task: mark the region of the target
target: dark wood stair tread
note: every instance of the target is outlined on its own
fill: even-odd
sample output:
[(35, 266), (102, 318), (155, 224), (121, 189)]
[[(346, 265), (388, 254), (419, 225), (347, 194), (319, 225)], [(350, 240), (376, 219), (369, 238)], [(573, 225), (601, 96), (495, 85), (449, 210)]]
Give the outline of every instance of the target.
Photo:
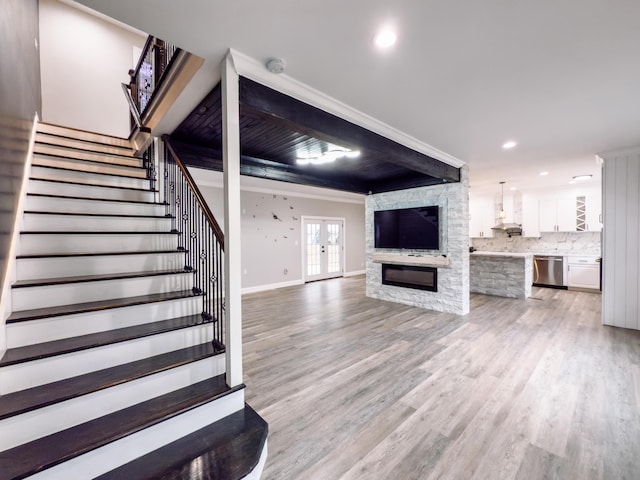
[(226, 386), (224, 376), (220, 375), (115, 412), (93, 420), (35, 440), (31, 442), (0, 452), (0, 470), (3, 474), (3, 478), (10, 479), (24, 478), (105, 445), (221, 397), (233, 391), (243, 388), (243, 386), (232, 389)]
[[(135, 156), (133, 150), (122, 147), (109, 145), (107, 144), (95, 143), (87, 145), (78, 145), (70, 146), (41, 139), (34, 142), (37, 145), (59, 149), (66, 152), (71, 152), (76, 151), (82, 153), (87, 153), (109, 157), (125, 159), (142, 160), (144, 159), (139, 156)], [(115, 150), (121, 150), (121, 153), (107, 152), (103, 152), (95, 149), (95, 147), (109, 148)], [(34, 152), (39, 155), (46, 155), (67, 157), (66, 155), (62, 155), (46, 153)], [(69, 138), (70, 137), (57, 137), (60, 138), (65, 138), (77, 142), (81, 142), (81, 140)], [(40, 135), (51, 135), (41, 132), (40, 132)]]
[(210, 357), (222, 352), (213, 348), (211, 341), (201, 344), (123, 364), (42, 385), (37, 386), (0, 396), (0, 419), (13, 416), (108, 388)]
[(99, 231), (89, 231), (71, 230), (59, 231), (37, 230), (32, 231), (20, 231), (20, 234), (24, 234), (28, 235), (37, 234), (41, 235), (43, 234), (66, 235), (120, 235), (148, 235), (152, 234), (161, 235), (181, 235), (181, 232), (171, 231), (107, 231), (103, 230)]
[(79, 200), (87, 201), (104, 202), (124, 203), (129, 204), (151, 205), (158, 206), (166, 206), (169, 204), (165, 202), (156, 202), (136, 200), (113, 199), (105, 198), (100, 198), (80, 196), (62, 195), (51, 194), (37, 193), (27, 193), (27, 197), (40, 197), (60, 199)]
[[(116, 163), (107, 161), (106, 158), (111, 158), (115, 160), (133, 160), (140, 161), (143, 159), (136, 157), (129, 157), (116, 154), (111, 154), (100, 152), (88, 152), (84, 150), (54, 145), (56, 148), (67, 149), (69, 154), (55, 153), (47, 153), (34, 151), (34, 165), (41, 166), (37, 162), (38, 158), (45, 157), (66, 160), (70, 160), (76, 162), (83, 162), (100, 166), (109, 166), (122, 167), (126, 169), (141, 170), (139, 169), (147, 170), (143, 165), (132, 165)], [(73, 155), (74, 150), (81, 154), (84, 153), (88, 153), (102, 157), (106, 157), (104, 161), (95, 159), (89, 159), (81, 158)]]
[(50, 307), (12, 312), (6, 320), (7, 324), (25, 321), (73, 314), (93, 312), (97, 311), (143, 304), (181, 299), (198, 296), (190, 290), (184, 290), (175, 292), (161, 293), (113, 299)]
[(169, 270), (162, 270), (135, 272), (118, 273), (94, 275), (73, 276), (52, 278), (34, 279), (16, 281), (12, 284), (12, 288), (23, 288), (43, 286), (58, 285), (74, 283), (86, 283), (98, 281), (121, 280), (136, 278), (173, 275), (177, 275), (194, 273), (195, 270), (175, 269)]
[(205, 479), (212, 480), (234, 480), (242, 478), (249, 474), (257, 465), (268, 435), (268, 424), (246, 403), (245, 408), (165, 446), (102, 475), (95, 480), (148, 479), (179, 480)]
[(0, 367), (70, 353), (132, 340), (177, 330), (205, 323), (213, 322), (204, 320), (202, 314), (195, 314), (176, 318), (116, 329), (57, 340), (7, 349), (0, 361)]
[(85, 252), (67, 253), (45, 254), (33, 254), (17, 255), (15, 259), (27, 259), (50, 258), (82, 257), (105, 256), (141, 255), (168, 254), (183, 253), (187, 253), (189, 250), (182, 250), (175, 249), (171, 250), (160, 250), (138, 251), (110, 252)]
[(150, 219), (170, 219), (174, 218), (173, 216), (159, 215), (150, 215), (128, 214), (115, 214), (111, 213), (109, 214), (99, 213), (77, 212), (46, 211), (36, 210), (25, 210), (23, 214), (48, 215), (70, 216), (83, 217), (96, 217), (119, 218), (127, 218)]
[[(92, 171), (88, 171), (77, 169), (73, 169), (64, 167), (47, 165), (40, 165), (36, 163), (32, 163), (33, 167), (53, 169), (86, 174), (94, 175), (98, 175), (118, 177), (140, 180), (150, 180), (148, 178), (121, 174), (122, 173), (112, 173)], [(140, 167), (123, 167), (126, 168), (135, 168), (145, 170)]]
[(85, 186), (88, 187), (109, 188), (123, 190), (129, 190), (143, 192), (147, 192), (158, 193), (158, 190), (154, 190), (147, 188), (140, 188), (114, 185), (77, 182), (66, 180), (62, 180), (45, 178), (30, 176), (29, 179), (35, 181), (64, 184)]

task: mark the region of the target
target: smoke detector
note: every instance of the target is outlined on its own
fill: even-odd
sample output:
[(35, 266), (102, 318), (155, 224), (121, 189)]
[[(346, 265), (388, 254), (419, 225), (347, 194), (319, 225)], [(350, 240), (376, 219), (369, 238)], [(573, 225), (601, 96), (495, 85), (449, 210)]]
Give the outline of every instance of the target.
[(280, 74), (285, 70), (286, 66), (286, 60), (279, 58), (270, 58), (266, 63), (266, 67), (269, 72), (276, 74)]

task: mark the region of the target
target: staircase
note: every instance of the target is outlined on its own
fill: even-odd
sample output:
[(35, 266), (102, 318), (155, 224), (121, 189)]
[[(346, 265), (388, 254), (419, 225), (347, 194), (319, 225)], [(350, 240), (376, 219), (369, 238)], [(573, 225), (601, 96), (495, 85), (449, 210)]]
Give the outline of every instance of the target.
[(7, 351), (0, 361), (0, 479), (36, 478), (65, 479), (221, 478), (226, 480), (259, 474), (259, 462), (264, 460), (267, 425), (244, 401), (244, 385), (230, 389), (225, 382), (225, 351), (212, 345), (213, 320), (203, 321), (200, 289), (194, 289), (194, 271), (186, 265), (181, 233), (171, 230), (171, 219), (151, 186), (141, 160), (134, 156), (127, 140), (40, 123), (36, 140), (16, 262), (16, 279), (11, 292), (12, 312), (6, 322)]

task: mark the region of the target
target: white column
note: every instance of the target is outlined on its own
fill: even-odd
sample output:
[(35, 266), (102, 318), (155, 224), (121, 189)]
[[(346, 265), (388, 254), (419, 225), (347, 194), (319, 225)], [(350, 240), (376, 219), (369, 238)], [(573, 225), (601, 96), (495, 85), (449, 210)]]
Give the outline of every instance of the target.
[(640, 232), (640, 148), (636, 148), (599, 154), (604, 159), (603, 180), (603, 218), (602, 275), (602, 320), (602, 324), (640, 330), (640, 247), (637, 242)]
[(226, 307), (225, 324), (226, 368), (226, 382), (231, 388), (243, 383), (242, 362), (242, 321), (241, 288), (241, 216), (240, 193), (240, 137), (239, 114), (239, 78), (230, 51), (221, 64), (222, 78), (222, 143), (224, 178), (225, 210), (224, 217), (225, 229), (225, 303)]

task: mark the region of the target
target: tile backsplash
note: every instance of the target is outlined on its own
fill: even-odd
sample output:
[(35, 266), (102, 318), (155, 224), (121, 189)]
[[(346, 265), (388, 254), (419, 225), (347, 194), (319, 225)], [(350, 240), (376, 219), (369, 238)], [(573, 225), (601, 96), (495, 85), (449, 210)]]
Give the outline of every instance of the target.
[(541, 233), (540, 238), (515, 236), (510, 238), (506, 233), (497, 232), (494, 238), (473, 238), (470, 245), (479, 251), (507, 252), (553, 254), (601, 255), (601, 232), (551, 232)]

